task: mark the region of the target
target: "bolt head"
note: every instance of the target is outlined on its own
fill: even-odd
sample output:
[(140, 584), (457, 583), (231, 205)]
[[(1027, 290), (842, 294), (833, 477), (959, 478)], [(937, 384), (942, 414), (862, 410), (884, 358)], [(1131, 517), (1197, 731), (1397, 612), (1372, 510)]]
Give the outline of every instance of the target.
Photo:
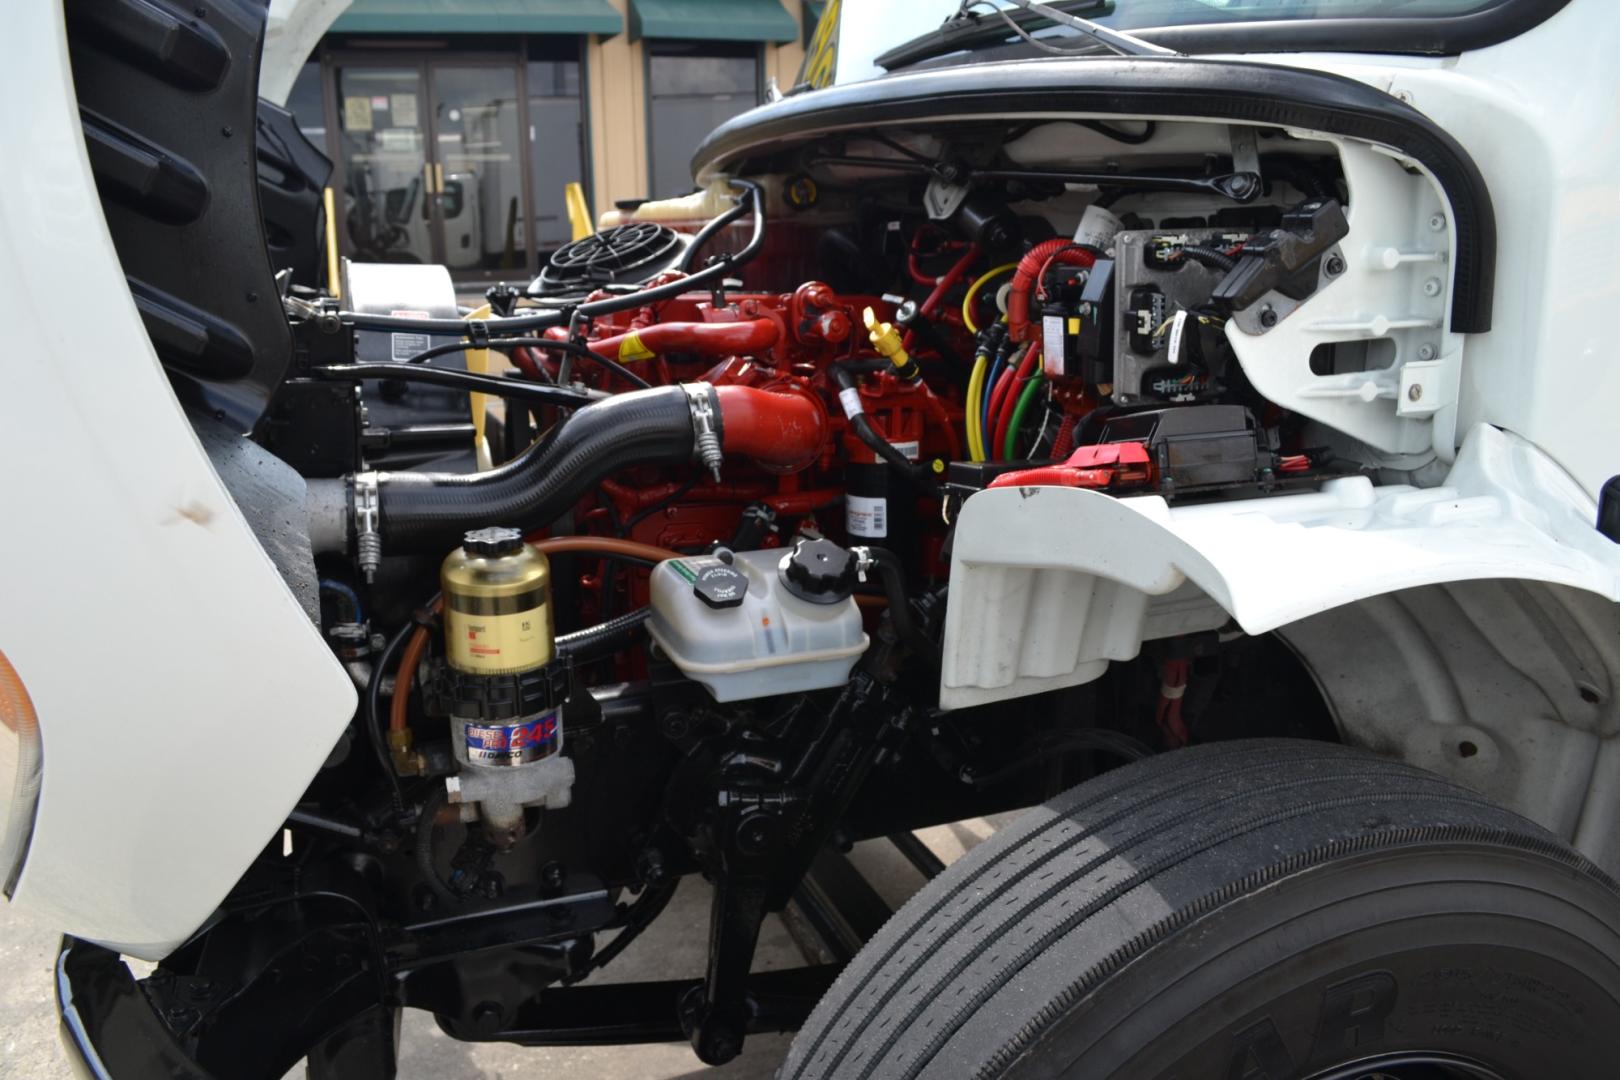
[(1423, 388), (1421, 384), (1414, 383), (1409, 388), (1407, 394), (1409, 400), (1413, 402), (1419, 401), (1423, 395)]
[(1438, 278), (1429, 278), (1424, 282), (1423, 291), (1426, 296), (1433, 297), (1438, 296), (1442, 289), (1442, 284)]
[(1425, 343), (1420, 346), (1418, 351), (1419, 359), (1426, 361), (1433, 360), (1437, 354), (1437, 349), (1433, 344)]
[(475, 1008), (472, 1017), (472, 1025), (478, 1033), (486, 1036), (494, 1034), (500, 1030), (504, 1019), (503, 1011), (499, 1005), (493, 1002), (484, 1002)]
[(1345, 272), (1346, 266), (1345, 262), (1343, 258), (1335, 255), (1330, 257), (1326, 260), (1325, 269), (1329, 276), (1338, 276)]
[(1259, 320), (1262, 327), (1269, 328), (1274, 327), (1278, 321), (1278, 315), (1272, 308), (1268, 307), (1260, 311)]
[(1429, 222), (1429, 227), (1436, 232), (1443, 231), (1447, 225), (1447, 219), (1443, 214), (1437, 213), (1430, 217)]

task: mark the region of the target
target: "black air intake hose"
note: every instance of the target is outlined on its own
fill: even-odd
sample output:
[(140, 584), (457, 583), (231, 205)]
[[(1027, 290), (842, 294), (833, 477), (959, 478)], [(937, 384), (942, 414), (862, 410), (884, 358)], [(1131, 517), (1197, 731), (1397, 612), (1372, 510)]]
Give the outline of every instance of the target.
[[(688, 392), (678, 385), (623, 393), (581, 408), (559, 424), (549, 436), (499, 468), (479, 474), (392, 473), (379, 476), (380, 531), (385, 551), (395, 554), (447, 550), (458, 543), (466, 529), (495, 524), (534, 530), (551, 524), (603, 479), (626, 467), (641, 463), (677, 463), (692, 460), (695, 438)], [(712, 388), (704, 387), (717, 424), (719, 408)]]

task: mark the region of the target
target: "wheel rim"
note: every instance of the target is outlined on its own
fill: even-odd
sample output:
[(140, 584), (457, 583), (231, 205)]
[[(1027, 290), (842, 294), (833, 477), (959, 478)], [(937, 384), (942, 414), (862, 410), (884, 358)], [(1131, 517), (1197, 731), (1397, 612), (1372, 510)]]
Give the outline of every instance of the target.
[(1483, 1062), (1444, 1052), (1409, 1051), (1373, 1056), (1334, 1066), (1329, 1069), (1312, 1074), (1307, 1080), (1507, 1080), (1504, 1074)]

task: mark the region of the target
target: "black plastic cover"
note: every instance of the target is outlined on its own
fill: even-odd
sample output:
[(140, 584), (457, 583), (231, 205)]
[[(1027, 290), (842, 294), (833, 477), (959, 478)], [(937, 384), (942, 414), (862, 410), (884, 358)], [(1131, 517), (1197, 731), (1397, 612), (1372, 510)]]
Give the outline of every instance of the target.
[(292, 270), (292, 283), (317, 288), (331, 285), (325, 281), (322, 192), (332, 172), (332, 163), (300, 130), (295, 118), (288, 111), (261, 99), (258, 103), (257, 124), (258, 187), (270, 258), (274, 270)]

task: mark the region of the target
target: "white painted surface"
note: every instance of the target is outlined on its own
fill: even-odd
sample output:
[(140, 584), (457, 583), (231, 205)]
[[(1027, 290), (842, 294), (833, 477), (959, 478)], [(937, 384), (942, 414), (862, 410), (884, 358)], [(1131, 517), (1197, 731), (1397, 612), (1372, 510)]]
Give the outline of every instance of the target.
[(351, 5), (352, 0), (270, 0), (267, 17), (265, 42), (260, 65), (260, 96), (278, 105), (284, 105), (298, 74), (331, 24)]
[(284, 820), (354, 711), (355, 690), (265, 554), (214, 473), (168, 384), (134, 307), (102, 217), (76, 113), (59, 4), (28, 3), (11, 10), (12, 85), (29, 87), (27, 106), (0, 111), (0, 141), (10, 161), (26, 161), (0, 201), (0, 304), (7, 336), (0, 358), (0, 457), (6, 464), (0, 507), (0, 563), (4, 576), (0, 642), (28, 687), (40, 717), (45, 756), (43, 790), (32, 843), (13, 901), (63, 930), (142, 957), (160, 957), (202, 922)]
[[(941, 704), (953, 708), (1082, 683), (1100, 676), (1109, 661), (1134, 658), (1143, 640), (1187, 631), (1156, 617), (1165, 603), (1180, 596), (1184, 610), (1198, 612), (1185, 590), (1191, 585), (1251, 634), (1259, 634), (1343, 604), (1415, 586), (1476, 579), (1525, 579), (1570, 586), (1620, 601), (1620, 548), (1594, 530), (1595, 506), (1572, 478), (1527, 441), (1482, 424), (1470, 433), (1443, 486), (1423, 489), (1402, 485), (1375, 487), (1364, 475), (1330, 481), (1318, 492), (1172, 508), (1158, 495), (1121, 499), (1082, 489), (1046, 487), (992, 489), (974, 495), (963, 505), (954, 542), (941, 686)], [(1083, 543), (1053, 543), (1055, 537), (1084, 537)]]
[(1605, 479), (1620, 473), (1620, 440), (1615, 437), (1620, 378), (1611, 316), (1620, 286), (1620, 64), (1620, 23), (1612, 0), (1574, 0), (1542, 25), (1501, 45), (1447, 59), (1345, 54), (1310, 54), (1246, 58), (1333, 71), (1402, 96), (1460, 142), (1484, 174), (1494, 205), (1498, 237), (1493, 330), (1466, 338), (1467, 358), (1461, 365), (1456, 431), (1461, 434), (1482, 421), (1503, 427), (1537, 444), (1595, 497)]

